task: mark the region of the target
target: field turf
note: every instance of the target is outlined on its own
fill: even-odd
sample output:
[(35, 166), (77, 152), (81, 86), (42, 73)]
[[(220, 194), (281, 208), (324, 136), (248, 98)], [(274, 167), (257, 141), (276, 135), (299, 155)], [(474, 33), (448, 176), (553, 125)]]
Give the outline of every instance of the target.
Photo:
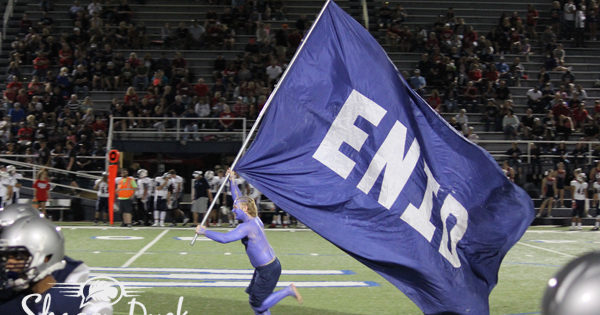
[[(134, 297), (124, 296), (115, 306), (115, 314), (129, 314), (132, 299), (135, 298), (134, 314), (144, 314), (141, 304), (146, 308), (146, 314), (176, 314), (180, 303), (180, 314), (239, 314), (252, 314), (244, 290), (252, 271), (241, 242), (221, 244), (201, 238), (192, 248), (188, 243), (194, 231), (189, 228), (118, 228), (102, 226), (94, 227), (65, 224), (61, 227), (66, 238), (67, 255), (85, 261), (92, 269), (92, 277), (110, 276), (123, 284), (126, 293), (130, 290), (142, 291)], [(304, 304), (300, 305), (293, 298), (286, 298), (271, 310), (273, 314), (422, 314), (407, 297), (377, 274), (361, 264), (310, 230), (278, 229), (267, 229), (267, 235), (282, 265), (284, 271), (279, 284), (296, 283), (304, 298)], [(490, 296), (491, 314), (539, 314), (542, 295), (548, 279), (570, 260), (581, 254), (598, 248), (600, 234), (586, 231), (572, 233), (563, 227), (539, 228), (533, 227), (528, 230), (519, 243), (514, 246), (505, 258), (500, 269), (498, 284)]]

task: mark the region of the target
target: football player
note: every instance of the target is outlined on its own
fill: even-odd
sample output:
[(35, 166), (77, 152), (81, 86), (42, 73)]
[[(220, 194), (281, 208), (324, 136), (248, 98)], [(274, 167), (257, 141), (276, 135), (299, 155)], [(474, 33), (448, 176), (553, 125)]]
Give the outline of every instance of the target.
[(10, 200), (12, 196), (13, 191), (12, 190), (13, 188), (10, 181), (9, 175), (7, 171), (6, 166), (2, 165), (1, 167), (0, 165), (0, 207), (3, 207), (10, 204)]
[(137, 171), (137, 189), (135, 195), (136, 198), (137, 212), (136, 216), (139, 224), (144, 224), (148, 223), (148, 219), (149, 205), (148, 200), (151, 195), (152, 184), (154, 184), (152, 179), (148, 177), (148, 171), (145, 169), (141, 169)]
[(102, 216), (102, 223), (105, 225), (108, 219), (109, 201), (108, 172), (103, 172), (101, 178), (96, 180), (94, 184), (94, 188), (97, 192), (97, 197), (95, 213), (94, 222), (97, 226), (101, 214)]
[(172, 211), (172, 222), (171, 226), (176, 226), (176, 218), (183, 218), (182, 225), (185, 226), (189, 222), (189, 218), (184, 211), (180, 209), (180, 203), (182, 199), (183, 195), (183, 188), (184, 181), (182, 177), (176, 174), (176, 170), (172, 169), (169, 171), (170, 179), (169, 177), (171, 188), (172, 194), (169, 207)]
[(0, 282), (4, 293), (8, 292), (12, 293), (10, 297), (0, 300), (0, 314), (46, 314), (50, 313), (59, 314), (112, 314), (112, 306), (106, 302), (94, 302), (81, 309), (81, 297), (70, 297), (65, 295), (62, 289), (55, 288), (55, 284), (64, 282), (56, 272), (64, 270), (67, 265), (64, 254), (64, 238), (60, 229), (47, 220), (38, 216), (30, 215), (16, 220), (12, 225), (3, 228), (0, 234)]
[(6, 169), (9, 176), (9, 180), (11, 184), (13, 189), (13, 193), (11, 199), (11, 203), (18, 203), (18, 199), (20, 198), (20, 189), (22, 185), (19, 181), (19, 180), (23, 178), (22, 174), (18, 173), (17, 174), (16, 167), (13, 165), (8, 165)]
[(581, 173), (577, 175), (576, 179), (571, 181), (571, 186), (572, 206), (573, 210), (572, 213), (571, 230), (582, 230), (582, 218), (585, 214), (585, 204), (587, 192), (588, 184), (585, 179), (585, 173)]
[(159, 176), (154, 179), (155, 188), (154, 195), (154, 213), (153, 211), (154, 222), (153, 227), (159, 226), (164, 227), (164, 222), (166, 217), (167, 209), (168, 211), (167, 202), (170, 194), (168, 190), (169, 178), (170, 177), (169, 173), (164, 173), (163, 175)]
[[(215, 196), (217, 191), (218, 191), (219, 185), (221, 181), (219, 176), (215, 174), (213, 170), (207, 170), (205, 173), (205, 177), (209, 185), (210, 189), (212, 195)], [(220, 226), (221, 223), (219, 211), (212, 211), (210, 214), (209, 221), (214, 225)], [(216, 198), (214, 208), (219, 210), (220, 204), (220, 198)]]

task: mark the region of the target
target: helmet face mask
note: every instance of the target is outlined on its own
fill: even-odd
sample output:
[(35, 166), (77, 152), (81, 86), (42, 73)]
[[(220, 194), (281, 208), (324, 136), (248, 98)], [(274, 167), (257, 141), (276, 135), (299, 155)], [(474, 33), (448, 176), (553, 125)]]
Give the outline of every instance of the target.
[(31, 269), (32, 256), (26, 248), (22, 246), (16, 246), (14, 247), (0, 247), (0, 270), (3, 270), (0, 274), (0, 289), (4, 290), (8, 289), (18, 291), (27, 288), (27, 279), (33, 276), (37, 271)]

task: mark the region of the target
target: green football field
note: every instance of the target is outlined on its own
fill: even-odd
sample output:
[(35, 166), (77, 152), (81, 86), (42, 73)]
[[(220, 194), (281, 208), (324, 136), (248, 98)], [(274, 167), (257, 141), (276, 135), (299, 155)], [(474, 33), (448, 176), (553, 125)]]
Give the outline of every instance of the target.
[[(134, 296), (124, 296), (115, 305), (115, 314), (128, 314), (133, 305), (135, 314), (156, 314), (210, 314), (252, 314), (244, 289), (250, 279), (252, 270), (241, 243), (221, 244), (202, 238), (192, 248), (189, 243), (194, 231), (189, 229), (91, 227), (63, 225), (63, 232), (66, 238), (66, 255), (85, 261), (92, 269), (92, 277), (112, 277), (121, 283), (127, 295), (133, 295), (128, 291), (138, 291)], [(301, 306), (292, 298), (285, 299), (270, 311), (275, 314), (421, 314), (419, 310), (407, 297), (377, 274), (361, 264), (310, 230), (280, 229), (267, 229), (267, 235), (284, 268), (279, 285), (286, 285), (290, 282), (296, 283), (305, 300)], [(504, 259), (499, 274), (499, 282), (490, 297), (491, 314), (538, 314), (541, 308), (540, 303), (547, 280), (570, 260), (581, 254), (598, 248), (600, 234), (592, 232), (571, 232), (563, 228), (530, 228)]]

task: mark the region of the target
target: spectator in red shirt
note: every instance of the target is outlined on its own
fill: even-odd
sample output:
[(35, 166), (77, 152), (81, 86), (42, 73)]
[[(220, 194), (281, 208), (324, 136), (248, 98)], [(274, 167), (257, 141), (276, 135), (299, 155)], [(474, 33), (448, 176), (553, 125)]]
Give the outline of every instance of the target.
[(50, 181), (49, 183), (47, 170), (44, 168), (38, 172), (36, 179), (33, 184), (34, 194), (33, 202), (33, 206), (40, 210), (46, 216), (46, 203), (49, 198), (49, 192), (51, 188)]
[(574, 109), (572, 115), (574, 126), (577, 130), (578, 129), (582, 128), (587, 118), (592, 119), (588, 112), (585, 108), (585, 103), (581, 102), (578, 107)]
[(6, 89), (4, 93), (4, 95), (10, 102), (14, 102), (16, 99), (18, 92), (22, 87), (23, 86), (21, 82), (19, 82), (18, 77), (14, 76), (13, 75), (12, 81), (6, 85)]
[(40, 82), (39, 81), (37, 76), (33, 76), (32, 79), (28, 85), (28, 87), (27, 94), (31, 96), (40, 95), (44, 94), (44, 85)]
[(133, 86), (128, 87), (128, 88), (124, 97), (124, 105), (127, 106), (135, 106), (138, 104), (139, 100), (139, 98)]
[(46, 55), (46, 53), (42, 52), (40, 52), (37, 57), (33, 60), (33, 66), (34, 70), (32, 74), (39, 77), (43, 82), (46, 78), (47, 72), (50, 62)]
[(209, 91), (209, 87), (208, 86), (203, 78), (199, 78), (197, 82), (194, 86), (194, 90), (197, 96), (202, 97), (207, 96)]
[(29, 146), (31, 143), (33, 135), (33, 129), (28, 125), (24, 123), (26, 122), (22, 122), (19, 124), (20, 128), (18, 129), (17, 136), (19, 145), (25, 146)]
[(63, 41), (62, 46), (62, 47), (59, 51), (58, 56), (59, 54), (59, 64), (62, 68), (64, 66), (68, 67), (72, 66), (73, 62), (73, 52), (71, 48), (68, 43), (64, 42)]
[(439, 93), (437, 89), (433, 89), (431, 95), (427, 98), (427, 102), (432, 108), (438, 112), (441, 112), (441, 99)]
[(237, 99), (235, 103), (233, 105), (233, 110), (234, 114), (238, 117), (247, 117), (248, 111), (248, 104), (247, 104), (244, 102), (242, 97), (237, 97)]
[(555, 119), (557, 121), (561, 114), (567, 117), (571, 117), (571, 112), (564, 101), (560, 102), (557, 102), (551, 109)]
[(225, 104), (223, 106), (223, 111), (220, 113), (219, 118), (219, 127), (220, 131), (233, 131), (234, 124), (235, 120), (231, 119), (236, 117), (235, 113), (233, 113), (230, 109), (229, 105)]

